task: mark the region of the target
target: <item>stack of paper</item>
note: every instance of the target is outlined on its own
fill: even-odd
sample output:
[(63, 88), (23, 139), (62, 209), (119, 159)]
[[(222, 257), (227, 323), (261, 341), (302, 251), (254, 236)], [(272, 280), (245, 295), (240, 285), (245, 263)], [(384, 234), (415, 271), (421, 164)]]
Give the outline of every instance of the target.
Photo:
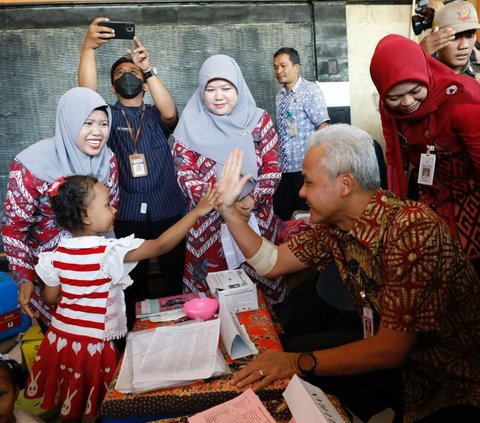
[(230, 373), (228, 366), (218, 348), (220, 321), (216, 319), (208, 321), (159, 327), (154, 330), (133, 332), (128, 335), (126, 348), (120, 372), (116, 385), (116, 390), (126, 393), (132, 392), (137, 393), (168, 387), (189, 384), (195, 380)]

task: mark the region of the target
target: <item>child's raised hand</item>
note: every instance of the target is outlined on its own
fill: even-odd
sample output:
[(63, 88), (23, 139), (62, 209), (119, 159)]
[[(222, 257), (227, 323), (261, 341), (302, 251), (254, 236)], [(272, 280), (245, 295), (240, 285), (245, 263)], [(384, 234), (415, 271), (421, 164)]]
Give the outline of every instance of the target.
[(217, 200), (218, 194), (216, 188), (213, 188), (209, 183), (207, 190), (195, 208), (199, 215), (200, 216), (204, 216), (210, 212), (214, 207)]

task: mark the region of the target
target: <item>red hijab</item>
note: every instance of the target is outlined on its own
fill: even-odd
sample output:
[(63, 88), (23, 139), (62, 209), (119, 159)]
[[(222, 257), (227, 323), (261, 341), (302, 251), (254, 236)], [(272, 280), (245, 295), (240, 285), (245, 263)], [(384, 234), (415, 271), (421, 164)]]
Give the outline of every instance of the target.
[[(386, 147), (393, 152), (394, 162), (389, 164), (390, 171), (389, 178), (389, 188), (397, 194), (403, 196), (407, 196), (407, 178), (403, 171), (403, 165), (405, 161), (402, 155), (396, 120), (413, 121), (422, 119), (433, 113), (444, 103), (469, 103), (480, 104), (480, 84), (470, 77), (454, 73), (451, 69), (432, 57), (426, 54), (416, 42), (399, 35), (388, 35), (378, 43), (371, 61), (370, 72), (372, 80), (376, 87), (380, 97), (380, 109), (386, 118), (383, 122), (390, 120), (392, 127), (388, 130), (394, 138), (394, 144)], [(415, 112), (407, 114), (389, 109), (384, 103), (387, 94), (396, 84), (407, 82), (418, 82), (426, 86), (428, 92), (427, 96)]]

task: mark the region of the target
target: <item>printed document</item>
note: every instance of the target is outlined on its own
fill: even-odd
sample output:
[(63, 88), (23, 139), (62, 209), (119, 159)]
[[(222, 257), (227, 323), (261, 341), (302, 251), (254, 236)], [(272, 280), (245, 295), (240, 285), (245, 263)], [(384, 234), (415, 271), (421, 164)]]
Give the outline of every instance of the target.
[[(143, 380), (149, 380), (154, 373), (157, 378), (165, 380), (183, 380), (202, 379), (210, 377), (214, 372), (217, 355), (220, 325), (220, 319), (214, 319), (210, 321), (191, 323), (184, 325), (163, 326), (155, 329), (154, 336), (143, 359), (140, 364), (140, 375)], [(136, 378), (134, 373), (134, 380), (139, 381), (140, 377)], [(134, 354), (136, 348), (134, 343)]]
[(233, 399), (188, 418), (188, 423), (275, 423), (275, 421), (253, 390), (249, 388), (240, 395)]

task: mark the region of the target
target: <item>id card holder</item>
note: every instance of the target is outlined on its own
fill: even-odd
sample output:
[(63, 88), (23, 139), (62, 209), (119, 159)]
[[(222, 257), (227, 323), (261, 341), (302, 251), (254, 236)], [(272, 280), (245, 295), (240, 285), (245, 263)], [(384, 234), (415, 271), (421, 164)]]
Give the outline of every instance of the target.
[(434, 146), (427, 145), (427, 153), (421, 154), (419, 168), (418, 178), (417, 183), (425, 185), (432, 185), (433, 183), (434, 174), (436, 158), (435, 154), (431, 153), (434, 151)]
[(363, 323), (364, 339), (370, 338), (374, 336), (374, 327), (373, 310), (368, 306), (364, 306), (363, 309)]
[(294, 137), (298, 135), (297, 129), (297, 125), (296, 125), (295, 121), (291, 120), (289, 123), (289, 128), (290, 136)]
[(144, 154), (139, 153), (141, 154), (133, 154), (129, 156), (130, 165), (131, 171), (133, 177), (140, 177), (147, 176), (148, 174), (147, 166)]

